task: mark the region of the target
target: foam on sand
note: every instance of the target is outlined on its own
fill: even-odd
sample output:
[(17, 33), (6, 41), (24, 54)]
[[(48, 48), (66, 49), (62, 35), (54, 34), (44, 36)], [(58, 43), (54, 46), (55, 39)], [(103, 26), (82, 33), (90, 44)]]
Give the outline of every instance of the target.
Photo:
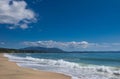
[(9, 58), (11, 62), (12, 61), (17, 62), (18, 65), (23, 67), (27, 67), (40, 70), (50, 71), (60, 73), (64, 73), (64, 74), (72, 76), (72, 79), (120, 79), (120, 69), (118, 68), (106, 66), (90, 65), (82, 65), (81, 63), (77, 63), (65, 61), (62, 59), (57, 60), (49, 59), (43, 59), (35, 58), (28, 56), (24, 57), (20, 57), (8, 54), (4, 54), (4, 56)]

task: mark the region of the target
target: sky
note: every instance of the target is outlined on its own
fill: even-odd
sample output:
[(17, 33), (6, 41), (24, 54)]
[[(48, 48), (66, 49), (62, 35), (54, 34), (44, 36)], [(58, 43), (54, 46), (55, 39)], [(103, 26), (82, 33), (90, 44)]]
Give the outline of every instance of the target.
[(118, 0), (0, 0), (0, 47), (13, 48), (22, 48), (30, 46), (54, 47), (60, 48), (64, 50), (73, 51), (95, 51), (114, 50), (116, 51), (120, 50), (120, 1)]

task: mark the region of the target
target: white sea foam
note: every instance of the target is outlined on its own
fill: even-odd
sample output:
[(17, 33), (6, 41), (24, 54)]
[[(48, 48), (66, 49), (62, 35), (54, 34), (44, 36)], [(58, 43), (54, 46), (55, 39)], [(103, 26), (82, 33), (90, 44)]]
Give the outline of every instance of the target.
[(25, 57), (20, 57), (12, 55), (6, 54), (4, 54), (4, 56), (9, 58), (11, 62), (12, 61), (13, 61), (17, 63), (18, 63), (19, 66), (32, 68), (34, 69), (38, 69), (42, 70), (51, 71), (55, 72), (62, 73), (72, 76), (72, 79), (120, 79), (120, 70), (113, 67), (105, 66), (88, 65), (83, 65), (85, 66), (78, 64), (80, 63), (77, 63), (65, 61), (62, 59), (57, 60), (49, 59), (44, 59), (34, 58), (29, 56)]

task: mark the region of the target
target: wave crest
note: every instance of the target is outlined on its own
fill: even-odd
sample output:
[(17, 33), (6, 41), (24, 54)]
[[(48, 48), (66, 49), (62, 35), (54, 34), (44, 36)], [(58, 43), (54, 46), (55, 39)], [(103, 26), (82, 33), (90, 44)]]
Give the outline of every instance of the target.
[(62, 73), (72, 76), (72, 79), (114, 79), (114, 76), (117, 79), (119, 79), (120, 77), (120, 70), (117, 68), (106, 66), (90, 65), (81, 65), (81, 63), (77, 63), (66, 61), (62, 59), (57, 60), (49, 59), (43, 59), (35, 58), (28, 56), (24, 57), (20, 57), (8, 54), (4, 54), (4, 56), (9, 58), (10, 60), (18, 63), (19, 65), (19, 66), (32, 68), (37, 69), (51, 71), (55, 72)]

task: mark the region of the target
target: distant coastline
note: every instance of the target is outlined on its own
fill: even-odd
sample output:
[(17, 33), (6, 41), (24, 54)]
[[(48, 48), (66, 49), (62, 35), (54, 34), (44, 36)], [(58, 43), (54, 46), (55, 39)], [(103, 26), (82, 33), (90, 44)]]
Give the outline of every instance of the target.
[[(13, 48), (0, 48), (0, 53), (6, 52), (6, 53), (120, 53), (120, 51), (64, 51), (65, 50), (59, 49), (59, 48), (44, 48), (44, 47), (34, 47), (34, 49), (31, 48), (32, 47), (22, 48), (22, 49), (13, 49)], [(41, 49), (41, 48), (43, 48)], [(29, 48), (30, 48), (30, 49)], [(40, 48), (40, 49), (39, 49)]]

